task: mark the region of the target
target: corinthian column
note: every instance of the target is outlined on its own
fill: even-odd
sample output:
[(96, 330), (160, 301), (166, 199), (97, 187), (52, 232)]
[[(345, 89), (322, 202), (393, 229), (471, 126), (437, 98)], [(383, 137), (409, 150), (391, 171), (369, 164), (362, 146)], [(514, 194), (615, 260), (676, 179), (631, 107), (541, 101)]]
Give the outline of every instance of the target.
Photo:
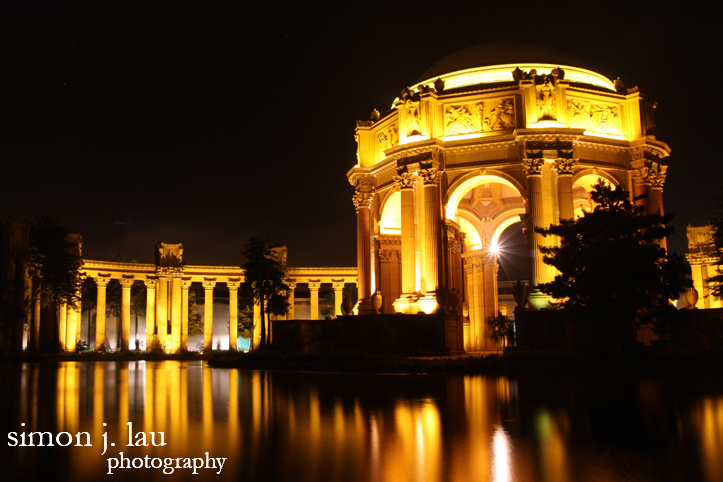
[(374, 195), (373, 188), (370, 184), (363, 184), (360, 182), (356, 189), (356, 193), (352, 198), (357, 214), (357, 256), (359, 279), (359, 297), (358, 314), (369, 314), (373, 313), (373, 308), (371, 302), (371, 290), (372, 286), (371, 273), (371, 252), (370, 223), (371, 217), (370, 213), (372, 200)]
[(105, 340), (106, 305), (106, 291), (107, 285), (110, 280), (110, 274), (104, 275), (99, 274), (95, 279), (97, 289), (96, 340), (96, 351), (103, 351), (106, 349)]
[(334, 294), (334, 312), (335, 318), (342, 315), (341, 307), (343, 292), (344, 285), (345, 283), (344, 279), (337, 279), (339, 280), (332, 279), (332, 287)]
[(204, 303), (204, 353), (210, 353), (214, 347), (212, 346), (213, 340), (213, 290), (216, 284), (216, 278), (207, 278), (202, 282), (205, 294)]
[(296, 279), (290, 279), (286, 281), (289, 288), (288, 295), (289, 310), (287, 316), (287, 320), (291, 320), (295, 319), (294, 306), (295, 299), (295, 295)]
[(131, 288), (135, 280), (131, 277), (124, 276), (119, 280), (122, 288), (121, 319), (121, 330), (120, 351), (129, 351), (131, 307)]
[(181, 351), (188, 351), (188, 302), (189, 290), (192, 283), (190, 276), (181, 279)]
[(182, 277), (181, 273), (175, 272), (170, 279), (170, 288), (171, 294), (170, 298), (171, 342), (171, 352), (176, 353), (181, 352), (182, 324), (182, 298), (181, 294), (182, 290), (181, 286), (182, 282), (181, 277)]
[(240, 278), (235, 279), (229, 279), (227, 282), (227, 286), (229, 290), (229, 350), (234, 351), (238, 351), (238, 290), (241, 283)]
[(536, 289), (530, 296), (530, 304), (533, 309), (538, 309), (546, 307), (548, 302), (547, 296), (540, 292), (537, 286), (543, 281), (545, 266), (543, 261), (544, 257), (540, 250), (540, 246), (544, 244), (544, 236), (536, 232), (535, 228), (544, 226), (544, 208), (543, 204), (542, 171), (544, 164), (544, 159), (540, 158), (523, 159), (523, 166), (527, 175), (529, 199), (529, 224), (527, 228), (529, 232), (531, 264), (531, 277), (530, 284)]
[(401, 254), (402, 276), (402, 294), (399, 299), (394, 302), (395, 311), (405, 313), (410, 312), (410, 304), (416, 302), (416, 279), (415, 256), (414, 211), (414, 188), (417, 178), (413, 173), (404, 172), (394, 178), (400, 189), (401, 201)]
[(321, 280), (312, 280), (308, 280), (308, 285), (310, 292), (310, 320), (319, 320), (319, 293), (321, 282)]
[(419, 302), (422, 309), (427, 313), (436, 312), (436, 291), (439, 286), (440, 217), (441, 212), (438, 183), (442, 176), (442, 172), (435, 168), (420, 169), (418, 174), (424, 185), (424, 240), (425, 264), (423, 271), (423, 278), (425, 282), (422, 288), (425, 292), (424, 299)]
[(561, 158), (556, 160), (555, 167), (557, 172), (558, 186), (559, 220), (567, 219), (572, 220), (574, 216), (573, 189), (572, 182), (573, 171), (577, 165), (577, 159)]
[(156, 288), (158, 284), (158, 280), (156, 279), (150, 278), (143, 281), (147, 289), (146, 327), (146, 350), (150, 350), (153, 346), (153, 339), (155, 331), (156, 299)]

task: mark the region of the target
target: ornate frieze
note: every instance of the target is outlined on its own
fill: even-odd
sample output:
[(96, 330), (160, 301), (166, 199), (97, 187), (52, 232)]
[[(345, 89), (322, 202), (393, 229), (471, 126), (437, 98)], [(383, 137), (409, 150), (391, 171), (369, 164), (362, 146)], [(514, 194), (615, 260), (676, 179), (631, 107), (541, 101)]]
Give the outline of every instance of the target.
[(424, 161), (434, 160), (433, 152), (427, 151), (414, 155), (401, 158), (397, 160), (397, 169), (404, 167), (411, 164), (420, 163)]
[(622, 127), (620, 115), (620, 110), (618, 105), (575, 99), (568, 99), (567, 104), (569, 124), (571, 128), (582, 128), (589, 132), (613, 135), (622, 135)]
[(515, 111), (513, 98), (506, 98), (480, 102), (475, 104), (449, 105), (445, 107), (445, 136), (451, 136), (469, 133), (486, 132), (515, 128)]
[(378, 132), (377, 136), (378, 144), (380, 151), (386, 150), (396, 146), (399, 144), (399, 137), (397, 125), (393, 124), (386, 129)]
[(442, 177), (443, 173), (436, 168), (432, 167), (427, 169), (420, 169), (418, 172), (418, 176), (422, 181), (424, 185), (436, 185)]
[(158, 266), (156, 270), (156, 274), (160, 277), (181, 277), (183, 274), (183, 266)]
[[(559, 150), (568, 151), (574, 150), (573, 141), (561, 141), (560, 139), (556, 139), (553, 141), (539, 141), (533, 140), (524, 142), (525, 151)], [(567, 157), (565, 156), (558, 156), (561, 157)]]
[(558, 158), (555, 162), (554, 167), (558, 174), (559, 175), (572, 175), (575, 168), (577, 167), (578, 161), (577, 159), (565, 158)]
[(523, 168), (527, 176), (537, 175), (541, 175), (543, 167), (545, 162), (543, 158), (524, 158), (523, 161)]

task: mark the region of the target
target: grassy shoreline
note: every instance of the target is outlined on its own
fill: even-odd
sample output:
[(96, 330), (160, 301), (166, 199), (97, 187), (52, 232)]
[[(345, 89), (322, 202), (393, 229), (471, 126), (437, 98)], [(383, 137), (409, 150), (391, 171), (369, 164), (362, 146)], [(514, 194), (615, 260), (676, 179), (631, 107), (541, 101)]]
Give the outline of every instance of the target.
[(129, 352), (57, 354), (0, 354), (0, 363), (56, 363), (72, 361), (88, 362), (159, 361), (169, 360), (192, 361), (204, 361), (213, 368), (233, 368), (247, 370), (303, 371), (343, 373), (400, 373), (419, 374), (424, 373), (505, 374), (531, 373), (535, 374), (602, 373), (666, 374), (682, 372), (723, 374), (723, 351), (671, 352), (640, 352), (620, 353), (614, 352), (580, 353), (541, 351), (535, 352), (482, 356), (419, 357), (380, 355), (361, 353), (305, 354), (284, 354), (272, 352), (239, 354), (227, 352), (215, 352), (208, 354), (191, 353), (174, 355), (140, 352)]

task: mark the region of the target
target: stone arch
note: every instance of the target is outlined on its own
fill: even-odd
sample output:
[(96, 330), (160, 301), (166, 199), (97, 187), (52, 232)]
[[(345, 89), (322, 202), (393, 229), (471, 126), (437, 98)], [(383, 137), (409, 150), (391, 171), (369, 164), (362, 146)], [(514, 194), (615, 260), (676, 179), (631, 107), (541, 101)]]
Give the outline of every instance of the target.
[(398, 189), (393, 189), (388, 192), (381, 201), (379, 226), (381, 234), (401, 235), (401, 191)]
[[(615, 186), (622, 184), (621, 180), (616, 177), (609, 172), (596, 169), (584, 169), (574, 173), (572, 181), (573, 185), (577, 184), (581, 184), (582, 181), (589, 179), (593, 177), (602, 178), (606, 180)], [(589, 184), (588, 180), (585, 184)], [(594, 180), (591, 184), (590, 185), (594, 184)]]
[(581, 216), (586, 209), (593, 209), (589, 195), (592, 186), (600, 179), (606, 181), (614, 186), (620, 185), (621, 181), (609, 172), (596, 169), (584, 169), (574, 175), (572, 180), (573, 194), (573, 201), (574, 217), (577, 218)]
[(444, 201), (445, 205), (445, 216), (447, 219), (454, 220), (457, 209), (461, 200), (469, 190), (480, 185), (490, 183), (500, 183), (509, 187), (517, 191), (523, 197), (527, 194), (523, 185), (516, 179), (505, 172), (494, 170), (483, 170), (468, 173), (453, 181), (447, 190)]
[(520, 215), (525, 214), (525, 208), (512, 208), (504, 212), (503, 216), (499, 218), (492, 236), (491, 242), (493, 246), (497, 246), (499, 238), (502, 233), (508, 227), (517, 222), (520, 222)]

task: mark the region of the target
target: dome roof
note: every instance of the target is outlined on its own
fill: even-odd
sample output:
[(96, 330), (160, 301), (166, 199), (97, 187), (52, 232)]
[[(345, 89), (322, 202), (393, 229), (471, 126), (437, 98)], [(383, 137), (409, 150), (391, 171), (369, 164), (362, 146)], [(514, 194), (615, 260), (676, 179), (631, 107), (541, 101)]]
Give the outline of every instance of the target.
[(414, 90), (421, 85), (433, 86), (436, 79), (441, 78), (445, 83), (445, 90), (494, 82), (513, 82), (512, 71), (518, 68), (529, 73), (533, 70), (539, 74), (549, 74), (558, 67), (562, 68), (566, 80), (598, 86), (614, 92), (614, 86), (611, 80), (600, 74), (586, 69), (580, 61), (566, 53), (548, 46), (526, 42), (494, 42), (473, 46), (454, 53), (434, 64), (420, 77), (415, 86), (409, 86)]
[(535, 63), (567, 65), (585, 68), (585, 65), (575, 58), (566, 53), (554, 48), (539, 44), (527, 42), (514, 42), (498, 41), (469, 47), (456, 52), (440, 60), (424, 72), (417, 82), (439, 77), (444, 74), (479, 67), (508, 64), (531, 64)]

